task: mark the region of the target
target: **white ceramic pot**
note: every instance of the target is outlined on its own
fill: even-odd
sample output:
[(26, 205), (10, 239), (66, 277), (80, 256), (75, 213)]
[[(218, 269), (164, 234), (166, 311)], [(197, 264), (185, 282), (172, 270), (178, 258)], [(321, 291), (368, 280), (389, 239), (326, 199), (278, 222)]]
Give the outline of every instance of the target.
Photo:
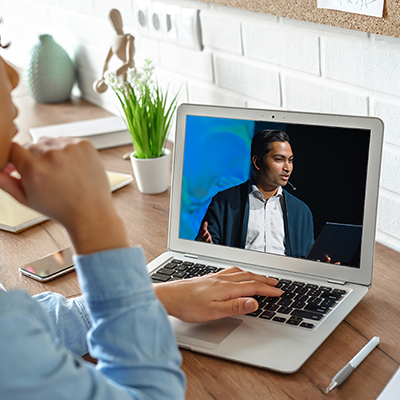
[(156, 194), (164, 192), (168, 189), (170, 182), (170, 163), (171, 153), (169, 149), (164, 149), (164, 155), (158, 158), (144, 159), (135, 158), (135, 152), (131, 153), (130, 156), (132, 167), (139, 191), (146, 194)]

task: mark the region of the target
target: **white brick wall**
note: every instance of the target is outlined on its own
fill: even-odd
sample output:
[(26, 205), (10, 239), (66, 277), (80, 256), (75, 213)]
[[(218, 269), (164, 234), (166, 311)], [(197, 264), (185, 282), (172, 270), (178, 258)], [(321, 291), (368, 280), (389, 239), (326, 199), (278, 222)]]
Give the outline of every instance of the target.
[(222, 104), (231, 106), (246, 107), (247, 103), (248, 103), (244, 97), (240, 95), (235, 92), (219, 88), (214, 85), (209, 83), (205, 83), (194, 81), (189, 81), (189, 91), (188, 96), (192, 103), (203, 104), (207, 104), (220, 105)]
[(266, 24), (264, 21), (248, 19), (242, 22), (242, 26), (244, 49), (244, 54), (248, 57), (268, 63), (270, 63), (317, 75), (320, 75), (319, 54), (319, 37), (318, 32), (285, 24), (274, 22)]
[(0, 0), (0, 13), (5, 21), (2, 31), (5, 40), (13, 40), (10, 49), (2, 53), (22, 68), (39, 33), (50, 33), (76, 59), (80, 89), (87, 99), (116, 113), (116, 100), (111, 91), (101, 96), (92, 91), (92, 82), (100, 76), (113, 32), (107, 18), (110, 8), (118, 8), (123, 14), (125, 31), (130, 32), (136, 36), (135, 62), (140, 66), (145, 58), (153, 58), (159, 82), (165, 87), (169, 86), (172, 95), (179, 92), (180, 102), (191, 102), (261, 108), (271, 108), (379, 116), (385, 122), (385, 140), (382, 169), (381, 190), (379, 199), (378, 240), (400, 251), (400, 180), (398, 176), (400, 165), (400, 39), (385, 37), (221, 7), (189, 0), (158, 0), (164, 3), (199, 9), (204, 50), (200, 52), (139, 35), (136, 19), (136, 0)]
[(368, 111), (368, 99), (366, 93), (361, 93), (355, 88), (325, 79), (318, 78), (313, 76), (292, 71), (283, 71), (281, 76), (282, 82), (282, 90), (283, 106), (287, 109), (292, 110), (322, 112), (358, 115), (367, 115)]
[(248, 97), (280, 106), (281, 100), (281, 96), (279, 78), (279, 73), (276, 67), (272, 66), (266, 66), (264, 63), (252, 61), (240, 56), (232, 56), (229, 54), (224, 54), (214, 53), (215, 73), (215, 81), (217, 86), (239, 93)]
[(242, 47), (241, 24), (240, 19), (234, 16), (227, 16), (222, 12), (216, 12), (213, 10), (205, 10), (201, 12), (201, 22), (203, 43), (205, 47), (226, 51), (241, 55), (243, 52)]
[(163, 68), (182, 74), (185, 76), (209, 82), (213, 82), (214, 80), (212, 64), (212, 53), (206, 50), (201, 52), (177, 46), (173, 44), (162, 42), (160, 45), (160, 62)]

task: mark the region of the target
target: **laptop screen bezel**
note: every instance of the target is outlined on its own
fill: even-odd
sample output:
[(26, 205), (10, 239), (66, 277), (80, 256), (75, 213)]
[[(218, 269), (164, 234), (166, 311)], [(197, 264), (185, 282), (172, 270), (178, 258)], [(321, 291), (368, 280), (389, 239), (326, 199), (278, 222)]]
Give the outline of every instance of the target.
[[(239, 266), (255, 266), (259, 268), (266, 267), (287, 272), (300, 273), (334, 281), (371, 285), (374, 255), (376, 223), (381, 157), (383, 141), (383, 122), (378, 118), (374, 117), (354, 116), (273, 110), (256, 109), (189, 104), (183, 104), (178, 107), (176, 119), (176, 132), (174, 149), (169, 226), (168, 247), (170, 251), (195, 255), (201, 258), (210, 259)], [(182, 193), (182, 177), (184, 161), (184, 152), (186, 128), (186, 119), (188, 115), (286, 123), (371, 130), (367, 170), (360, 268), (351, 268), (347, 266), (335, 265), (307, 260), (258, 252), (219, 245), (215, 245), (179, 238), (179, 231)]]

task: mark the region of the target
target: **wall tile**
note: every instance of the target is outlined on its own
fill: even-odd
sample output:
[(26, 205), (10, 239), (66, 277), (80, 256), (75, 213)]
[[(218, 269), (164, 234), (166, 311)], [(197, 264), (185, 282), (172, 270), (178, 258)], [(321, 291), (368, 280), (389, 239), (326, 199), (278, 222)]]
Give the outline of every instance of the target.
[(378, 42), (358, 37), (331, 34), (331, 35), (321, 37), (322, 71), (322, 75), (328, 78), (347, 83), (356, 86), (373, 90), (378, 92), (390, 94), (398, 96), (400, 92), (400, 75), (398, 72), (400, 69), (400, 41)]
[(371, 100), (372, 111), (372, 115), (376, 116), (382, 119), (384, 123), (384, 141), (400, 147), (400, 123), (399, 125), (400, 117), (400, 98), (393, 100), (388, 97), (386, 99), (381, 97), (372, 97)]
[(204, 51), (201, 52), (183, 48), (167, 43), (160, 43), (160, 47), (161, 63), (162, 67), (176, 73), (181, 73), (188, 76), (194, 77), (200, 80), (212, 82), (213, 80), (212, 56), (210, 52)]
[(400, 241), (399, 239), (379, 230), (377, 230), (376, 235), (376, 241), (398, 252), (400, 252)]
[[(389, 192), (385, 191), (381, 191), (379, 198), (379, 207), (377, 228), (378, 230), (378, 237), (385, 238), (384, 243), (392, 247), (397, 246), (397, 250), (400, 250), (400, 227), (399, 220), (398, 216), (400, 216), (400, 197)], [(385, 235), (379, 236), (380, 231)]]
[(35, 33), (48, 33), (49, 23), (49, 10), (47, 6), (43, 4), (38, 4), (33, 1), (27, 0), (21, 0), (17, 1), (8, 1), (4, 3), (4, 15), (1, 16), (4, 20), (4, 29), (12, 29), (12, 25), (17, 21), (22, 25), (26, 25), (26, 28), (22, 30), (21, 35), (28, 36), (27, 34), (32, 28)]
[(100, 48), (100, 47), (88, 44), (78, 44), (75, 49), (74, 56), (76, 61), (76, 65), (78, 69), (85, 69), (90, 71), (100, 78), (102, 74), (103, 70), (104, 63), (108, 52), (108, 48)]
[(114, 92), (109, 89), (105, 92), (101, 94), (95, 92), (92, 87), (93, 83), (99, 77), (93, 72), (82, 68), (78, 70), (77, 77), (78, 85), (83, 97), (87, 100), (103, 108), (116, 115), (120, 115), (118, 107), (118, 100)]
[(51, 27), (51, 31), (55, 34), (69, 36), (72, 38), (77, 38), (79, 34), (79, 14), (73, 11), (58, 7), (54, 7), (49, 9), (49, 21), (48, 26)]
[(224, 13), (220, 13), (213, 10), (203, 10), (200, 14), (200, 18), (201, 22), (203, 43), (204, 46), (219, 49), (238, 54), (242, 54), (241, 26), (239, 16), (231, 16), (227, 17)]
[(223, 89), (218, 88), (213, 85), (205, 83), (198, 83), (191, 80), (188, 85), (189, 93), (189, 99), (190, 103), (205, 104), (214, 105), (246, 107), (246, 97), (231, 92)]
[(112, 41), (116, 34), (114, 30), (108, 20), (97, 18), (98, 17), (87, 16), (81, 13), (78, 19), (79, 29), (79, 37), (82, 41), (96, 45), (101, 46), (106, 45), (108, 48), (112, 43)]
[(157, 80), (164, 91), (168, 90), (168, 99), (172, 100), (174, 96), (178, 95), (178, 102), (179, 104), (188, 102), (187, 80), (181, 75), (164, 70), (160, 68), (155, 68), (154, 75)]
[(134, 58), (136, 62), (137, 67), (141, 67), (143, 63), (143, 60), (148, 59), (152, 59), (156, 66), (161, 64), (160, 55), (160, 47), (164, 45), (161, 42), (141, 36), (136, 36), (135, 41), (135, 54)]
[(279, 74), (277, 70), (263, 64), (249, 61), (242, 57), (231, 57), (221, 54), (215, 54), (215, 64), (216, 84), (221, 87), (255, 99), (279, 106), (281, 102), (280, 86), (279, 81)]
[(81, 13), (89, 15), (94, 15), (95, 13), (95, 8), (94, 4), (95, 0), (63, 0), (63, 5), (65, 8), (73, 10), (79, 13)]
[(400, 148), (389, 144), (385, 144), (383, 149), (381, 173), (380, 186), (390, 191), (400, 195), (400, 181), (397, 171), (398, 173), (400, 162)]
[(318, 75), (320, 74), (319, 43), (319, 39), (318, 32), (289, 25), (289, 26), (278, 23), (270, 22), (261, 22), (250, 19), (245, 19), (242, 23), (244, 49), (244, 53), (247, 57), (270, 63), (271, 63)]
[(282, 107), (278, 107), (275, 105), (260, 101), (256, 100), (257, 99), (248, 98), (247, 101), (247, 107), (250, 108), (262, 109), (271, 110), (269, 109), (275, 110), (280, 109), (280, 110), (284, 109)]
[(312, 77), (304, 74), (295, 74), (284, 72), (282, 76), (283, 107), (291, 110), (349, 114), (358, 115), (368, 115), (368, 99), (366, 95), (359, 94), (355, 88), (341, 86), (331, 82)]
[(49, 6), (61, 6), (63, 4), (63, 0), (30, 0), (38, 3), (42, 3)]
[(122, 17), (124, 29), (125, 32), (128, 32), (126, 28), (129, 26), (133, 26), (134, 24), (133, 4), (133, 0), (95, 0), (95, 15), (99, 17), (104, 19), (108, 19), (109, 11), (114, 8), (120, 11)]

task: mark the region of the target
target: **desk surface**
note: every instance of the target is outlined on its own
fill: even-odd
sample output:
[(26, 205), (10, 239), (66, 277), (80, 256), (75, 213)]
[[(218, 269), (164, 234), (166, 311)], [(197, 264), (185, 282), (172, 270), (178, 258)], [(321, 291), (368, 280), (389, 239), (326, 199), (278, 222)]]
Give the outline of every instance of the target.
[[(239, 364), (183, 350), (183, 368), (188, 380), (187, 399), (216, 400), (251, 400), (281, 399), (312, 400), (325, 398), (325, 389), (332, 378), (371, 337), (380, 335), (381, 343), (343, 385), (328, 395), (332, 399), (376, 399), (400, 364), (400, 291), (398, 287), (400, 280), (400, 254), (377, 243), (376, 248), (373, 287), (362, 301), (339, 326), (298, 372), (292, 375), (285, 375)], [(18, 234), (0, 231), (0, 259), (3, 267), (0, 271), (0, 281), (7, 289), (20, 288), (33, 295), (48, 290), (59, 292), (68, 298), (80, 294), (75, 272), (49, 283), (43, 284), (20, 275), (17, 268), (28, 262), (70, 245), (65, 232), (56, 222), (48, 221)], [(145, 195), (140, 193), (134, 182), (126, 187), (115, 192), (113, 196), (116, 207), (125, 221), (131, 245), (141, 244), (149, 262), (167, 249), (167, 234), (169, 207), (169, 191), (159, 195)], [(86, 102), (76, 99), (71, 102), (57, 105), (38, 105), (22, 90), (17, 90), (15, 101), (20, 111), (18, 123), (20, 130), (17, 140), (22, 142), (29, 139), (29, 127), (108, 116), (109, 113)], [(126, 173), (132, 173), (130, 162), (122, 160), (122, 155), (131, 150), (130, 146), (104, 150), (100, 154), (106, 169)]]

